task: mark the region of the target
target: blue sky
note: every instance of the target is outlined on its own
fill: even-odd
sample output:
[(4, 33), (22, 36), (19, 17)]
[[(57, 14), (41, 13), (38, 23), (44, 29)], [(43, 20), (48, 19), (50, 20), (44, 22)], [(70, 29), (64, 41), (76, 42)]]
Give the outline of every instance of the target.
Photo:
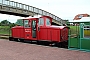
[[(90, 0), (11, 0), (14, 1), (22, 3), (36, 7), (47, 11), (63, 19), (69, 19), (69, 20), (73, 19), (75, 15), (85, 13), (89, 14), (90, 12)], [(8, 15), (4, 15), (0, 14), (1, 17), (0, 20), (8, 19), (10, 22), (17, 22), (15, 21), (21, 17), (10, 16)]]

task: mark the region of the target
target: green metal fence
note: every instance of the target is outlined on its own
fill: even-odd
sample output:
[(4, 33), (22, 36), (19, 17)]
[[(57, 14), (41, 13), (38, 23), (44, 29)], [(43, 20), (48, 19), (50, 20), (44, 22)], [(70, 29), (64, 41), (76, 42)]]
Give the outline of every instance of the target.
[[(69, 33), (70, 31), (69, 38), (69, 43), (68, 48), (71, 49), (76, 49), (86, 51), (90, 51), (90, 22), (85, 22), (87, 23), (82, 22), (84, 23), (79, 23), (79, 26), (75, 28), (78, 28), (76, 30), (77, 32), (73, 34), (72, 35), (70, 30)], [(87, 32), (88, 32), (88, 33), (87, 34)]]

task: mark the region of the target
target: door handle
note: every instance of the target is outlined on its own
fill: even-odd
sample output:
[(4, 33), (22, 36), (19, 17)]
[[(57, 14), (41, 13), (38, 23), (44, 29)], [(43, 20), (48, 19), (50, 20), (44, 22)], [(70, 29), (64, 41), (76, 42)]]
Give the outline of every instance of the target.
[(40, 31), (40, 27), (38, 27), (38, 31)]

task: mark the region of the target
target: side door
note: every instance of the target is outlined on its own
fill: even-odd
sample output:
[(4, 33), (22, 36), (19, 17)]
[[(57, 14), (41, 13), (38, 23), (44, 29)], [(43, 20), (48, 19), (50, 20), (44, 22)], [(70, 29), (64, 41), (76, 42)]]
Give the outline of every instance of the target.
[(37, 40), (37, 19), (33, 19), (32, 21), (31, 19), (31, 32), (32, 40)]
[(39, 18), (38, 23), (38, 40), (45, 40), (43, 39), (47, 36), (45, 36), (45, 32), (46, 30), (44, 28), (44, 18)]
[(74, 31), (70, 29), (69, 32), (69, 46), (68, 44), (69, 48), (80, 48), (80, 43), (79, 45), (80, 41), (79, 32), (79, 27), (77, 25), (75, 29), (77, 30)]

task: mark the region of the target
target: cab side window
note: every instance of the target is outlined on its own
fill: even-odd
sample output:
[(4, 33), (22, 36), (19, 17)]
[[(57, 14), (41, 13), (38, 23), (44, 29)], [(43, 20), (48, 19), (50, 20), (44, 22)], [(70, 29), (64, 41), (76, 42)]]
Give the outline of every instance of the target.
[(51, 25), (50, 20), (49, 18), (46, 18), (46, 25)]
[(24, 26), (25, 28), (29, 28), (30, 27), (29, 22), (29, 20), (24, 20)]
[(39, 20), (38, 24), (40, 25), (44, 25), (44, 19), (43, 18), (39, 18)]
[(35, 28), (36, 28), (36, 21), (34, 19), (32, 22), (32, 27)]

